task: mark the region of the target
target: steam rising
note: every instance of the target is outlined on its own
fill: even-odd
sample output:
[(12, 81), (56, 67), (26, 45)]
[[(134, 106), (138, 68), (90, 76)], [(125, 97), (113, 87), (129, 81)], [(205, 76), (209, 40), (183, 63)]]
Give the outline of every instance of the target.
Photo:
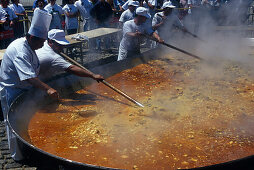
[[(218, 21), (208, 13), (201, 14), (198, 29), (193, 25), (191, 17), (187, 17), (184, 22), (189, 31), (195, 33), (205, 41), (199, 40), (180, 32), (174, 33), (171, 38), (164, 40), (169, 43), (199, 56), (206, 61), (200, 61), (168, 48), (164, 48), (165, 52), (171, 55), (163, 57), (155, 56), (155, 64), (151, 62), (138, 73), (134, 74), (134, 70), (126, 71), (116, 78), (109, 79), (110, 83), (122, 86), (117, 87), (146, 106), (144, 108), (136, 107), (128, 104), (126, 100), (111, 90), (98, 85), (88, 86), (86, 93), (91, 93), (97, 96), (90, 105), (80, 107), (84, 110), (88, 108), (98, 114), (92, 115), (88, 123), (83, 120), (84, 116), (79, 118), (84, 125), (74, 134), (83, 136), (83, 146), (74, 146), (79, 147), (94, 145), (93, 152), (99, 146), (106, 150), (96, 159), (102, 166), (110, 166), (127, 169), (146, 168), (155, 164), (162, 167), (168, 167), (172, 169), (198, 167), (237, 159), (236, 155), (246, 156), (247, 151), (236, 148), (242, 146), (251, 146), (249, 150), (253, 147), (253, 127), (249, 131), (250, 125), (254, 123), (254, 119), (248, 119), (253, 113), (253, 95), (254, 85), (253, 70), (248, 69), (254, 64), (254, 58), (247, 53), (243, 38), (242, 31), (217, 31)], [(226, 18), (223, 23), (234, 25), (242, 24), (242, 14), (233, 18), (227, 18), (231, 13), (238, 14), (234, 10), (242, 10), (239, 3), (244, 1), (232, 1), (229, 10), (222, 9), (224, 13), (222, 17)], [(88, 129), (92, 129), (88, 136), (100, 136), (103, 140), (91, 138), (89, 142), (82, 132), (87, 133)], [(224, 154), (233, 151), (237, 153), (231, 157)], [(88, 161), (90, 156), (84, 159)], [(159, 75), (162, 72), (167, 74)], [(103, 156), (103, 160), (99, 160)]]
[[(165, 39), (165, 41), (177, 46), (178, 47), (184, 49), (193, 53), (205, 59), (209, 62), (216, 68), (220, 65), (223, 60), (231, 60), (240, 62), (248, 64), (252, 64), (254, 60), (249, 59), (246, 48), (246, 42), (249, 41), (245, 39), (246, 31), (241, 30), (231, 31), (237, 29), (237, 27), (247, 25), (247, 12), (248, 6), (250, 1), (240, 1), (232, 0), (229, 4), (222, 6), (219, 11), (212, 12), (207, 9), (192, 9), (198, 11), (184, 18), (183, 22), (187, 29), (191, 32), (195, 34), (205, 41), (202, 41), (187, 34), (188, 33), (184, 34), (180, 31), (171, 33), (172, 35), (169, 39)], [(160, 35), (163, 39), (169, 33), (168, 30)], [(231, 26), (228, 30), (226, 26)]]

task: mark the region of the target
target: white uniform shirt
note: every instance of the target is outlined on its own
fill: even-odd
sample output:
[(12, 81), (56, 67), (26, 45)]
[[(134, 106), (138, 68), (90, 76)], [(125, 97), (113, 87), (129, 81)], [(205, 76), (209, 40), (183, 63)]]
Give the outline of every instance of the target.
[(9, 18), (11, 21), (15, 19), (16, 17), (17, 19), (17, 16), (14, 12), (10, 7), (6, 7), (8, 8), (2, 8), (9, 16)]
[(62, 7), (56, 4), (53, 5), (53, 6), (49, 3), (50, 4), (46, 5), (44, 9), (49, 13), (52, 15), (52, 19), (51, 22), (49, 30), (50, 28), (50, 30), (53, 29), (62, 29), (61, 20), (62, 16), (61, 16), (63, 13)]
[(37, 77), (37, 76), (39, 72), (39, 61), (37, 56), (33, 50), (32, 50), (28, 44), (27, 40), (23, 37), (16, 40), (11, 43), (8, 47), (3, 57), (0, 70), (0, 91), (5, 87), (27, 89), (31, 88), (31, 86), (27, 81), (23, 81), (28, 79)]
[(123, 37), (120, 43), (120, 48), (127, 50), (138, 50), (140, 49), (140, 45), (141, 41), (142, 40), (128, 36), (127, 33), (136, 33), (134, 32), (138, 31), (142, 33), (149, 34), (149, 35), (153, 33), (154, 32), (151, 26), (147, 24), (136, 25), (134, 21), (135, 20), (129, 20), (131, 21), (126, 21), (123, 26)]
[[(166, 33), (169, 31), (175, 26), (182, 28), (184, 26), (180, 20), (174, 12), (171, 13), (173, 14), (166, 16), (166, 18), (163, 25), (159, 28), (158, 29), (159, 31), (157, 32), (161, 33), (161, 32), (165, 34)], [(164, 16), (164, 13), (163, 12), (159, 12), (155, 14), (152, 21), (152, 26), (154, 26), (162, 22), (163, 18), (160, 16)]]
[(53, 76), (57, 74), (57, 73), (64, 72), (67, 68), (71, 66), (71, 64), (64, 60), (59, 54), (55, 53), (51, 47), (49, 46), (47, 41), (46, 41), (41, 49), (36, 50), (36, 53), (39, 59), (40, 65), (40, 69), (39, 78), (43, 80), (48, 79)]
[(120, 22), (125, 23), (127, 21), (134, 19), (135, 13), (136, 12), (132, 12), (128, 9), (122, 13), (119, 20)]
[(91, 17), (90, 14), (90, 10), (91, 10), (93, 6), (91, 2), (88, 0), (79, 0), (75, 2), (75, 6), (78, 8), (78, 12), (79, 11), (81, 15), (83, 20), (89, 19)]
[(77, 7), (75, 6), (73, 5), (75, 4), (66, 4), (63, 8), (65, 15), (65, 19), (66, 27), (67, 31), (69, 29), (77, 29), (78, 27), (78, 22), (77, 17), (73, 17), (73, 18), (68, 17), (66, 13), (68, 12), (69, 13), (77, 13), (78, 11)]

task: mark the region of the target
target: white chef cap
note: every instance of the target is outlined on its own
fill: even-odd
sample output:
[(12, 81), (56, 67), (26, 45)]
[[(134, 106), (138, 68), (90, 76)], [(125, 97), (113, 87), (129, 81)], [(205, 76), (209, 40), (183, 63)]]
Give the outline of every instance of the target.
[(37, 8), (36, 10), (35, 8), (34, 14), (32, 20), (31, 26), (28, 32), (29, 34), (40, 38), (47, 39), (48, 35), (49, 28), (52, 17), (53, 16), (45, 11), (41, 10)]

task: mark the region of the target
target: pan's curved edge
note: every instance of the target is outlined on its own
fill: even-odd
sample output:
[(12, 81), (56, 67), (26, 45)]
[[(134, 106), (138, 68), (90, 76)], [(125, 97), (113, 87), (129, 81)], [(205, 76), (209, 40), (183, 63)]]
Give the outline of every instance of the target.
[[(25, 96), (25, 94), (21, 94), (23, 95), (18, 96), (16, 100), (12, 104), (10, 108), (11, 108), (7, 116), (7, 123), (10, 128), (17, 137), (20, 143), (24, 145), (25, 149), (28, 149), (29, 151), (39, 153), (41, 157), (48, 157), (52, 158), (53, 163), (55, 160), (57, 164), (72, 167), (69, 169), (76, 169), (74, 168), (81, 169), (111, 169), (113, 170), (114, 168), (98, 166), (89, 164), (86, 164), (74, 161), (57, 156), (44, 151), (36, 147), (21, 137), (14, 129), (12, 125), (9, 120), (9, 115), (16, 109), (11, 109), (16, 107), (24, 96)], [(194, 170), (223, 170), (227, 169), (234, 170), (232, 169), (247, 170), (253, 170), (254, 168), (254, 155), (251, 155), (246, 157), (226, 162), (207, 166), (202, 167), (192, 168)], [(129, 65), (125, 63), (132, 63), (133, 61), (137, 62), (137, 57), (132, 59), (118, 62), (119, 63), (115, 66), (120, 68), (120, 65)], [(139, 60), (138, 58), (138, 62), (146, 62), (146, 58), (140, 58)], [(98, 69), (94, 68), (96, 69), (92, 69), (90, 70), (95, 71)], [(108, 64), (112, 66), (112, 63)]]

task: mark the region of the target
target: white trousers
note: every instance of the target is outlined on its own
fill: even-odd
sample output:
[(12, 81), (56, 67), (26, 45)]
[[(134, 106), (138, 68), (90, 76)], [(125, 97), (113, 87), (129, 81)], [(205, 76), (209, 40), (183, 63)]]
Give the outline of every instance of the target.
[(127, 50), (126, 50), (122, 48), (121, 47), (120, 45), (119, 50), (118, 57), (117, 61), (119, 61), (127, 58)]
[(19, 146), (17, 141), (17, 137), (14, 133), (13, 130), (10, 129), (7, 123), (7, 114), (9, 111), (11, 103), (15, 100), (14, 99), (23, 91), (19, 90), (12, 90), (12, 88), (5, 88), (0, 91), (1, 95), (1, 105), (4, 118), (5, 125), (6, 127), (6, 131), (8, 139), (8, 144), (10, 152), (12, 157), (15, 161), (19, 161), (24, 159), (24, 157), (21, 152), (21, 150)]
[(117, 61), (118, 61), (128, 58), (134, 57), (138, 55), (140, 55), (140, 49), (131, 50), (127, 50), (122, 47), (121, 46), (120, 44), (119, 49), (118, 57)]

